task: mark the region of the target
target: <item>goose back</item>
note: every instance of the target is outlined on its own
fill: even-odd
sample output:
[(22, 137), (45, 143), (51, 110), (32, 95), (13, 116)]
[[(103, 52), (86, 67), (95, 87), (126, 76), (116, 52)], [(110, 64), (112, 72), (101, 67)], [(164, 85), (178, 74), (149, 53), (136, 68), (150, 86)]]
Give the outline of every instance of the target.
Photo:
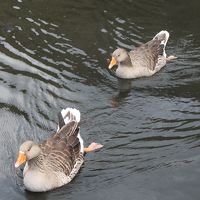
[(134, 49), (135, 50), (130, 51), (131, 62), (132, 62), (133, 67), (140, 67), (149, 68), (150, 70), (154, 70), (157, 62), (158, 62), (158, 58), (163, 55), (163, 50), (164, 46), (165, 45), (161, 44), (161, 41), (157, 39), (155, 39), (146, 43), (141, 45), (141, 46)]

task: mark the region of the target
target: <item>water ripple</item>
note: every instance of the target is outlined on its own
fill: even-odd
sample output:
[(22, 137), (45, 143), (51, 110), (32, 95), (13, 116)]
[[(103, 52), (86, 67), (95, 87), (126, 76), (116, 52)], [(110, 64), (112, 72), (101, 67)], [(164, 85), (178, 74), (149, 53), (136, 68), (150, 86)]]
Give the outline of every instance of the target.
[[(1, 85), (0, 108), (1, 137), (0, 142), (2, 149), (0, 153), (0, 176), (10, 192), (11, 198), (4, 188), (1, 191), (3, 197), (10, 200), (14, 196), (18, 199), (79, 199), (82, 193), (91, 195), (105, 188), (111, 196), (111, 188), (130, 179), (131, 185), (134, 189), (136, 176), (146, 191), (153, 189), (146, 186), (146, 177), (143, 183), (140, 178), (149, 174), (149, 180), (160, 187), (160, 183), (156, 177), (162, 174), (164, 179), (168, 168), (171, 174), (175, 168), (184, 174), (183, 168), (191, 168), (194, 174), (199, 165), (199, 144), (200, 140), (199, 131), (200, 110), (199, 81), (199, 56), (200, 42), (197, 25), (185, 26), (188, 22), (185, 15), (179, 13), (181, 20), (177, 16), (177, 12), (185, 5), (171, 7), (169, 2), (156, 0), (150, 2), (145, 0), (139, 1), (126, 0), (122, 1), (103, 1), (94, 2), (90, 0), (86, 2), (76, 1), (63, 1), (57, 2), (44, 0), (41, 4), (19, 0), (15, 2), (2, 2), (2, 10), (0, 26), (0, 81)], [(19, 145), (25, 140), (32, 139), (39, 142), (48, 137), (56, 129), (57, 119), (57, 114), (61, 108), (70, 106), (75, 107), (81, 110), (81, 133), (86, 145), (94, 141), (104, 144), (104, 148), (100, 151), (85, 155), (85, 163), (75, 179), (68, 185), (48, 193), (38, 195), (25, 192), (21, 177), (21, 170), (16, 171), (11, 164), (15, 161)], [(107, 61), (114, 49), (120, 46), (129, 50), (149, 40), (161, 29), (167, 29), (170, 33), (170, 39), (166, 49), (168, 55), (173, 54), (177, 55), (178, 59), (169, 63), (158, 73), (151, 77), (135, 80), (129, 85), (130, 89), (126, 92), (118, 91), (118, 81), (107, 69)], [(197, 21), (200, 17), (196, 14), (189, 19), (189, 23)], [(126, 190), (122, 188), (122, 192), (126, 195)], [(135, 195), (139, 191), (131, 190)], [(101, 193), (101, 198), (105, 197), (104, 193)], [(182, 187), (181, 192), (187, 187)], [(188, 178), (187, 172), (184, 177)]]

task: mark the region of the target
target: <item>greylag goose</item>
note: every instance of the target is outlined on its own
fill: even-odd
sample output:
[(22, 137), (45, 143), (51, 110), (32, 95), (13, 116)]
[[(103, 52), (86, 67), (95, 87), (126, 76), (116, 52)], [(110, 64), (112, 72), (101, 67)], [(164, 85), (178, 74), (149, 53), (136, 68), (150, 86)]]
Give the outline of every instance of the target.
[(167, 57), (165, 52), (165, 48), (169, 37), (169, 33), (166, 31), (161, 30), (152, 40), (140, 46), (129, 52), (128, 53), (125, 49), (119, 48), (114, 51), (112, 55), (112, 59), (108, 67), (110, 70), (114, 65), (118, 65), (116, 71), (116, 76), (120, 78), (129, 79), (137, 78), (142, 77), (146, 77), (151, 76), (160, 70), (165, 65), (167, 61), (175, 59), (177, 57), (170, 55), (172, 56)]
[(80, 135), (80, 130), (79, 126), (80, 118), (80, 112), (76, 109), (68, 108), (62, 110), (59, 114), (59, 123), (57, 132), (51, 136), (51, 137), (40, 144), (36, 144), (35, 142), (31, 141), (27, 141), (22, 144), (19, 149), (19, 153), (18, 158), (14, 166), (17, 167), (26, 162), (23, 172), (23, 179), (25, 187), (27, 190), (35, 192), (42, 192), (50, 190), (64, 185), (70, 182), (78, 172), (80, 168), (84, 161), (84, 153), (89, 152), (102, 147), (102, 145), (95, 143), (90, 144), (88, 147), (84, 148), (83, 140)]

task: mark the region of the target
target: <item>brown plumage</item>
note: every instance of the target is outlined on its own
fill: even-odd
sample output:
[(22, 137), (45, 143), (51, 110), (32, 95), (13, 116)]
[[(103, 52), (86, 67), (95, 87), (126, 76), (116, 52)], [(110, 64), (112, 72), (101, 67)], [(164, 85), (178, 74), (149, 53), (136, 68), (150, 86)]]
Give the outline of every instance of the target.
[(92, 143), (89, 147), (85, 148), (84, 147), (83, 141), (80, 135), (80, 129), (79, 125), (80, 119), (80, 113), (77, 109), (68, 108), (62, 110), (59, 119), (58, 131), (49, 138), (40, 144), (36, 144), (32, 141), (26, 141), (20, 146), (19, 155), (14, 167), (17, 167), (26, 161), (26, 164), (23, 172), (24, 178), (24, 184), (26, 188), (31, 191), (36, 192), (47, 191), (61, 186), (70, 182), (78, 172), (80, 168), (84, 161), (84, 152), (88, 152), (102, 147), (102, 145), (96, 143)]
[(125, 49), (119, 48), (114, 51), (112, 55), (112, 59), (110, 63), (109, 68), (110, 69), (115, 65), (117, 65), (116, 74), (118, 77), (127, 79), (140, 78), (138, 77), (150, 76), (154, 74), (158, 71), (164, 66), (165, 66), (167, 60), (171, 60), (177, 57), (171, 56), (168, 58), (166, 57), (165, 48), (166, 45), (169, 37), (169, 33), (166, 31), (160, 31), (154, 38), (148, 42), (138, 47), (134, 48), (134, 50), (127, 52)]
[[(80, 153), (80, 142), (77, 136), (79, 132), (78, 122), (72, 121), (65, 125), (56, 133), (50, 138), (45, 141), (41, 144), (39, 145), (42, 150), (41, 154), (40, 155), (43, 160), (43, 165), (46, 165), (50, 170), (51, 168), (55, 171), (57, 171), (64, 172), (66, 176), (69, 176), (71, 171), (77, 160), (78, 159), (82, 159), (83, 161), (83, 153)], [(58, 166), (57, 164), (58, 162), (59, 164)], [(56, 168), (52, 168), (55, 166)], [(56, 162), (56, 166), (55, 165)]]
[(141, 66), (144, 67), (151, 69), (149, 70), (154, 70), (157, 62), (158, 62), (158, 59), (159, 55), (162, 55), (163, 49), (163, 45), (162, 45), (160, 40), (154, 39), (156, 40), (152, 40), (144, 44), (139, 47), (135, 48), (134, 50), (130, 51), (130, 52), (129, 56), (130, 54), (131, 60), (135, 61), (133, 63), (134, 66), (134, 63), (140, 63)]

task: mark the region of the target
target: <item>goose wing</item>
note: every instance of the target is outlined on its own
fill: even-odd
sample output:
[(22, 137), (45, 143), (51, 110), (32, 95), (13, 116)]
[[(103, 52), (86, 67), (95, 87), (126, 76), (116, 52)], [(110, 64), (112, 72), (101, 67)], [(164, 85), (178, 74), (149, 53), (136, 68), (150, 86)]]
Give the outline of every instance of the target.
[(151, 70), (154, 70), (155, 67), (157, 62), (158, 62), (159, 55), (162, 55), (164, 46), (158, 39), (154, 39), (144, 44), (139, 47), (135, 48), (134, 50), (130, 51), (130, 56), (132, 64), (132, 65), (137, 67), (139, 66), (143, 67), (148, 68)]
[(83, 154), (80, 152), (81, 146), (79, 138), (77, 137), (79, 133), (79, 128), (77, 128), (77, 124), (72, 122), (71, 122), (62, 127), (59, 132), (58, 132), (51, 138), (45, 141), (42, 146), (43, 150), (44, 160), (44, 167), (55, 172), (59, 172), (63, 173), (68, 176), (69, 176), (75, 165), (78, 160), (83, 160)]

